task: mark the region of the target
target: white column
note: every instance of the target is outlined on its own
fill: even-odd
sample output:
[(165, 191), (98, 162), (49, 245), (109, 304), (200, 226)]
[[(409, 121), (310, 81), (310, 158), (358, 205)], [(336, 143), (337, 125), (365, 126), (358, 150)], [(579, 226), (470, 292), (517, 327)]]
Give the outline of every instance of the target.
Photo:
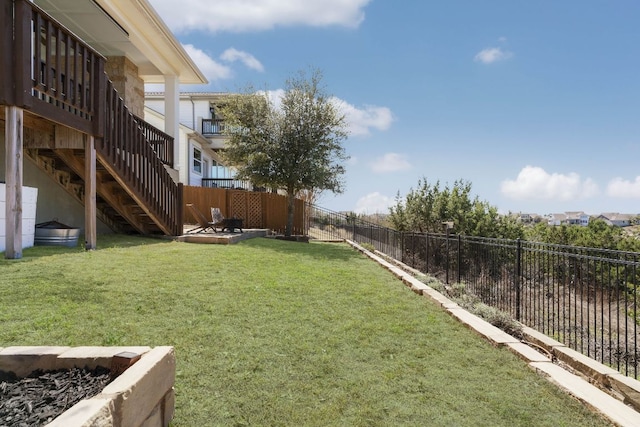
[(5, 152), (6, 156), (5, 160), (6, 182), (6, 213), (5, 217), (6, 233), (5, 258), (10, 259), (18, 259), (22, 258), (22, 196), (23, 174), (23, 109), (13, 106), (6, 106), (5, 137), (6, 142)]
[(184, 159), (181, 158), (180, 153), (181, 153), (180, 146), (181, 144), (179, 130), (179, 81), (177, 76), (165, 76), (165, 132), (174, 137), (174, 169), (180, 170), (184, 164)]

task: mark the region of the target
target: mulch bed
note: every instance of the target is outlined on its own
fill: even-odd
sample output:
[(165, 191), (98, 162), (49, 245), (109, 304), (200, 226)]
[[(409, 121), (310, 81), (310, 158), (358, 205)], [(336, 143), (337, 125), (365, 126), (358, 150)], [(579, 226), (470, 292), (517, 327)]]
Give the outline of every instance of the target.
[(71, 369), (45, 372), (36, 371), (29, 376), (21, 379), (16, 378), (13, 373), (0, 372), (0, 427), (25, 427), (42, 426), (52, 421), (58, 416), (81, 400), (95, 396), (110, 382), (111, 378), (109, 369), (99, 367), (93, 370), (75, 368)]

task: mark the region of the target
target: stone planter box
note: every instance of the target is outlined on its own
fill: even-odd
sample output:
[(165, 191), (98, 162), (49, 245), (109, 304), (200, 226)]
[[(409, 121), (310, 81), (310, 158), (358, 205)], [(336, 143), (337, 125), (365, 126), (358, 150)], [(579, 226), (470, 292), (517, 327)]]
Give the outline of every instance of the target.
[(175, 356), (173, 347), (165, 346), (152, 348), (148, 347), (8, 347), (0, 350), (0, 371), (15, 373), (20, 379), (39, 369), (43, 371), (86, 367), (92, 369), (101, 366), (110, 369), (114, 355), (125, 352), (141, 355), (138, 361), (133, 364), (104, 388), (102, 392), (90, 399), (82, 400), (47, 425), (51, 427), (96, 427), (100, 426), (129, 427), (167, 427), (173, 417), (175, 402), (174, 386), (175, 378)]

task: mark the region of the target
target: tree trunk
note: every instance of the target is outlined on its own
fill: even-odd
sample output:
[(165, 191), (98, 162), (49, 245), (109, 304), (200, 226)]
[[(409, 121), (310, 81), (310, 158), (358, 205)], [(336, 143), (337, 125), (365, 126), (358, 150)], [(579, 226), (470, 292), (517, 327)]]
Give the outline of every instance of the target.
[(295, 196), (295, 192), (289, 190), (287, 197), (288, 197), (287, 212), (287, 222), (285, 232), (285, 236), (290, 237), (292, 233), (294, 221)]

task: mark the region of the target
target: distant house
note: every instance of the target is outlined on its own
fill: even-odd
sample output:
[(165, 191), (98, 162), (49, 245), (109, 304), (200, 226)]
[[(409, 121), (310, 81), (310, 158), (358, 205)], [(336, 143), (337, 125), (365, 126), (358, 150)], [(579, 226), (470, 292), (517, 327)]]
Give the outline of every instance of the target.
[(575, 212), (567, 212), (563, 213), (551, 214), (547, 223), (552, 226), (565, 225), (571, 225), (588, 226), (589, 222), (590, 216), (581, 211)]
[(604, 220), (608, 224), (614, 226), (621, 227), (625, 227), (630, 226), (632, 221), (635, 216), (630, 214), (610, 213), (603, 213), (596, 218)]
[(566, 215), (564, 214), (556, 213), (558, 214), (550, 214), (548, 218), (548, 225), (553, 226), (558, 226), (562, 224), (566, 219)]
[(525, 224), (536, 223), (541, 222), (543, 218), (539, 215), (534, 213), (520, 213), (518, 214), (517, 215), (517, 220)]

